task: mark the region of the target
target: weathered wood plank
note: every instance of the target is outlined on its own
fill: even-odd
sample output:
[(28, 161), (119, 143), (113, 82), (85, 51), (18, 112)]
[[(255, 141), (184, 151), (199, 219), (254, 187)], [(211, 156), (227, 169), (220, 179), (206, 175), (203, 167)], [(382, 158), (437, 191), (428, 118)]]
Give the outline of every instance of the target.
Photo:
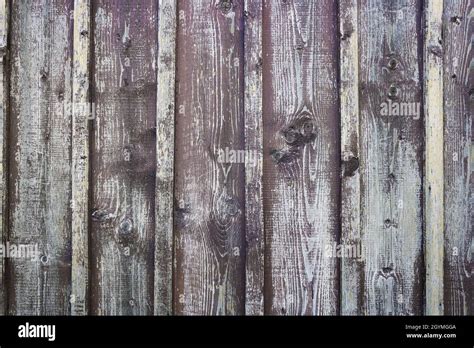
[(265, 313), (270, 314), (285, 314), (296, 315), (307, 314), (334, 315), (339, 312), (338, 271), (337, 260), (325, 254), (325, 249), (334, 246), (339, 239), (340, 179), (340, 128), (337, 79), (338, 53), (337, 2), (330, 1), (264, 1), (263, 18), (264, 63), (263, 68), (264, 88), (263, 92), (264, 130), (264, 200), (267, 261), (265, 279)]
[(69, 299), (71, 287), (71, 212), (70, 208), (71, 192), (71, 118), (67, 106), (72, 97), (72, 19), (73, 1), (13, 1), (11, 23), (11, 66), (11, 112), (10, 191), (9, 242), (19, 244), (37, 244), (41, 256), (39, 260), (13, 258), (8, 261), (9, 315), (64, 315), (69, 313)]
[(262, 187), (263, 163), (263, 130), (262, 95), (262, 0), (246, 0), (244, 6), (244, 22), (245, 26), (244, 51), (245, 67), (244, 71), (245, 81), (244, 107), (245, 123), (245, 147), (247, 155), (251, 153), (256, 162), (246, 165), (245, 202), (246, 224), (246, 288), (245, 311), (246, 315), (264, 315), (264, 246), (265, 240), (264, 236)]
[(72, 99), (72, 195), (71, 203), (72, 215), (72, 285), (71, 301), (71, 315), (84, 315), (88, 313), (88, 276), (89, 270), (88, 255), (89, 251), (88, 238), (88, 225), (89, 213), (88, 209), (89, 191), (89, 120), (93, 118), (89, 92), (90, 70), (90, 0), (75, 0), (73, 18), (74, 22), (73, 31), (73, 76)]
[(177, 7), (176, 0), (160, 0), (158, 6), (158, 39), (157, 88), (157, 143), (156, 147), (157, 159), (156, 190), (156, 224), (155, 247), (155, 278), (154, 311), (155, 315), (167, 315), (172, 314), (172, 299), (173, 245), (174, 183), (174, 147), (175, 105), (175, 71), (176, 25)]
[(444, 235), (444, 203), (443, 144), (443, 89), (442, 48), (441, 44), (442, 36), (442, 26), (443, 0), (428, 0), (425, 4), (424, 77), (424, 107), (425, 129), (425, 156), (424, 189), (425, 249), (426, 280), (425, 287), (425, 315), (443, 315), (443, 287)]
[(474, 259), (473, 255), (474, 249), (474, 197), (474, 176), (473, 115), (474, 101), (474, 59), (473, 39), (474, 33), (474, 2), (470, 0), (445, 0), (443, 19), (444, 73), (444, 111), (445, 117), (444, 140), (445, 191), (444, 196), (445, 228), (444, 311), (445, 315), (474, 315)]
[[(341, 191), (341, 245), (360, 248), (360, 194), (359, 149), (359, 66), (358, 43), (358, 23), (357, 0), (343, 0), (339, 2), (340, 48), (340, 101), (341, 123), (341, 158), (342, 162)], [(363, 302), (362, 298), (363, 290), (363, 284), (358, 276), (363, 272), (363, 263), (358, 258), (342, 258), (341, 263), (341, 315), (360, 315), (363, 311)]]
[(91, 160), (92, 209), (91, 216), (91, 313), (107, 315), (153, 314), (153, 293), (155, 216), (156, 144), (156, 109), (157, 1), (110, 1), (94, 0), (92, 6), (94, 37), (94, 96), (96, 116), (93, 125), (93, 138)]
[[(7, 222), (6, 218), (7, 210), (7, 157), (8, 129), (7, 125), (8, 95), (8, 90), (7, 65), (8, 59), (7, 55), (8, 41), (8, 29), (9, 11), (8, 0), (1, 0), (0, 3), (0, 243), (5, 244), (7, 237)], [(5, 258), (1, 256), (0, 261), (0, 315), (6, 314), (6, 299)]]
[(245, 251), (244, 247), (245, 177), (244, 164), (233, 161), (229, 151), (244, 151), (243, 82), (243, 1), (213, 0), (179, 1), (177, 45), (177, 73), (178, 87), (177, 102), (175, 195), (176, 199), (175, 228), (176, 257), (174, 306), (176, 314), (243, 314), (245, 295)]
[(1, 52), (3, 57), (6, 52), (6, 50), (8, 46), (8, 38), (9, 16), (9, 0), (4, 0), (0, 1), (0, 42)]
[(358, 24), (359, 36), (360, 172), (361, 180), (361, 234), (365, 269), (357, 274), (363, 284), (359, 288), (363, 308), (360, 314), (397, 315), (422, 315), (424, 278), (422, 245), (423, 125), (421, 104), (422, 90), (420, 63), (422, 56), (421, 3), (417, 0), (386, 1), (382, 0), (366, 0), (359, 3)]

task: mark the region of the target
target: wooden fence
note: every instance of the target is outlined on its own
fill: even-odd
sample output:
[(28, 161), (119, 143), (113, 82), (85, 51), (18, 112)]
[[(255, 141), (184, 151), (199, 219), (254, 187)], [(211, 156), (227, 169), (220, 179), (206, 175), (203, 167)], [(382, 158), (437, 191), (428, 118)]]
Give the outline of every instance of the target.
[[(473, 169), (473, 60), (474, 4), (472, 0), (103, 0), (0, 0), (0, 143), (0, 213), (3, 256), (0, 260), (0, 314), (85, 315), (198, 315), (418, 315), (423, 314), (474, 315)], [(38, 258), (4, 256), (8, 247), (37, 246)]]

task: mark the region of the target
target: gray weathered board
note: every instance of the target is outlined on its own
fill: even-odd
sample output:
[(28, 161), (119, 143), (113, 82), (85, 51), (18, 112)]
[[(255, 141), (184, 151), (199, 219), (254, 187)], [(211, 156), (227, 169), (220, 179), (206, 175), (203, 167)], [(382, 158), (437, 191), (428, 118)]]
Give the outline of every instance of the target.
[[(140, 0), (0, 0), (0, 245), (0, 314), (89, 315), (443, 315), (474, 315), (474, 174), (473, 115), (474, 91), (474, 2), (470, 0)], [(20, 245), (38, 246), (38, 258), (5, 256), (5, 248)]]

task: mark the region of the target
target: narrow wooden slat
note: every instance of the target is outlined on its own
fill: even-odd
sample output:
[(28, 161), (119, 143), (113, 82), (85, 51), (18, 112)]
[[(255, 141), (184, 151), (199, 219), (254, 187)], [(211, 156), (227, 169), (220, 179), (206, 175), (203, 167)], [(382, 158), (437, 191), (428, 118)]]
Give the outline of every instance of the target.
[(157, 2), (153, 0), (139, 1), (112, 1), (93, 0), (92, 4), (94, 52), (93, 84), (96, 117), (93, 124), (91, 163), (91, 247), (90, 262), (91, 292), (90, 305), (92, 314), (113, 315), (148, 315), (153, 313), (153, 293), (155, 217), (156, 155), (156, 117)]
[(3, 0), (1, 1), (0, 2), (0, 44), (2, 55), (3, 56), (5, 55), (7, 47), (8, 47), (8, 38), (9, 4), (9, 0)]
[(73, 18), (74, 22), (73, 35), (73, 77), (72, 100), (72, 196), (71, 204), (72, 210), (72, 272), (71, 315), (84, 315), (88, 313), (88, 218), (89, 172), (89, 119), (93, 118), (89, 97), (90, 61), (90, 0), (75, 0)]
[[(360, 184), (359, 161), (359, 99), (358, 32), (358, 23), (357, 0), (341, 0), (339, 4), (340, 28), (340, 100), (341, 122), (341, 150), (342, 168), (341, 191), (341, 245), (359, 248), (361, 244), (360, 233)], [(356, 258), (344, 258), (341, 262), (341, 315), (360, 315), (363, 310), (363, 284), (358, 276), (363, 272), (363, 262)]]
[(264, 155), (264, 200), (266, 241), (265, 312), (269, 314), (279, 314), (300, 315), (305, 314), (334, 315), (339, 312), (338, 260), (325, 253), (326, 249), (335, 246), (339, 238), (340, 182), (340, 128), (337, 78), (338, 68), (337, 3), (331, 0), (323, 1), (265, 1), (263, 12), (263, 53), (263, 71)]
[(425, 315), (443, 315), (443, 292), (444, 230), (444, 189), (443, 158), (444, 149), (443, 142), (443, 95), (442, 48), (441, 44), (442, 36), (442, 26), (443, 0), (428, 0), (425, 4), (425, 21), (424, 74), (424, 105), (425, 127), (425, 159), (424, 192), (425, 244), (426, 285), (425, 294)]
[(244, 151), (243, 82), (243, 1), (213, 0), (180, 1), (178, 6), (177, 69), (178, 90), (177, 99), (175, 196), (176, 200), (175, 225), (176, 231), (175, 246), (176, 254), (174, 307), (176, 314), (243, 314), (245, 309), (245, 250), (244, 246), (245, 178), (245, 168), (243, 163), (231, 163), (233, 158), (221, 155), (220, 151)]
[(167, 315), (172, 314), (173, 229), (174, 179), (174, 133), (175, 111), (175, 61), (176, 17), (177, 13), (176, 0), (160, 0), (158, 6), (158, 28), (157, 99), (157, 144), (156, 148), (157, 158), (156, 191), (156, 224), (155, 247), (155, 278), (154, 311), (155, 315)]
[(67, 107), (72, 99), (72, 21), (73, 1), (65, 0), (45, 1), (13, 1), (11, 23), (11, 58), (11, 101), (10, 191), (9, 242), (19, 244), (37, 244), (42, 257), (35, 261), (25, 258), (11, 258), (8, 263), (9, 315), (64, 315), (69, 313), (69, 298), (71, 291), (71, 212), (70, 208), (71, 194), (71, 117)]
[(246, 315), (264, 315), (264, 234), (262, 196), (263, 143), (262, 85), (262, 0), (246, 0), (244, 7), (245, 36), (244, 49), (245, 68), (244, 72), (245, 80), (244, 109), (245, 121), (245, 146), (247, 153), (252, 155), (255, 160), (254, 163), (246, 165), (245, 201), (246, 223), (246, 290), (245, 311)]
[(474, 281), (473, 277), (474, 261), (473, 255), (474, 249), (474, 195), (474, 147), (473, 142), (474, 126), (473, 117), (474, 101), (474, 51), (473, 47), (474, 27), (474, 2), (470, 0), (445, 0), (443, 19), (444, 75), (444, 171), (444, 185), (445, 243), (444, 248), (445, 252), (444, 287), (444, 314), (449, 315), (474, 315)]
[(377, 315), (419, 315), (423, 313), (423, 285), (422, 218), (423, 152), (422, 87), (420, 65), (422, 58), (421, 2), (417, 0), (386, 1), (382, 0), (366, 0), (358, 2), (359, 61), (360, 150), (361, 202), (361, 234), (364, 260), (364, 269), (356, 275), (363, 283), (359, 288), (361, 300), (361, 314)]
[[(8, 23), (9, 15), (8, 0), (1, 0), (0, 3), (0, 243), (5, 244), (7, 237), (6, 222), (7, 206), (7, 140), (7, 121), (8, 99), (8, 82), (6, 74), (6, 70), (8, 39)], [(0, 261), (0, 315), (5, 315), (6, 309), (5, 258), (1, 256)]]

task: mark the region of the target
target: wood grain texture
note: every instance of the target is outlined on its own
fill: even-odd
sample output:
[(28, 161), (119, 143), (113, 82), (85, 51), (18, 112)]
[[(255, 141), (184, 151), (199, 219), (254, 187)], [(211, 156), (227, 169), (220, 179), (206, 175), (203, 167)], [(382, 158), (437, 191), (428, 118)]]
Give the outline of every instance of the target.
[(245, 166), (245, 172), (246, 178), (245, 189), (246, 235), (246, 287), (245, 310), (246, 315), (264, 315), (264, 272), (265, 238), (264, 234), (262, 194), (263, 184), (262, 180), (263, 172), (263, 130), (262, 95), (262, 66), (263, 62), (262, 53), (262, 0), (246, 0), (244, 7), (245, 39), (244, 44), (245, 70), (244, 68), (245, 84), (244, 106), (245, 124), (245, 148), (248, 154), (252, 154), (255, 162)]
[(91, 313), (106, 315), (144, 315), (153, 313), (153, 292), (155, 216), (156, 144), (156, 107), (157, 1), (98, 1), (92, 1), (92, 11), (94, 34), (94, 96), (96, 116), (94, 120), (91, 163), (92, 168), (91, 229)]
[(340, 143), (337, 75), (338, 53), (337, 2), (330, 1), (264, 1), (263, 18), (263, 71), (264, 155), (264, 188), (263, 193), (265, 216), (266, 250), (265, 295), (265, 313), (275, 315), (334, 315), (339, 312), (338, 273), (337, 260), (324, 254), (326, 247), (336, 244), (339, 238), (340, 182)]
[(177, 6), (176, 0), (160, 0), (158, 4), (158, 48), (157, 77), (157, 134), (156, 153), (157, 157), (156, 192), (156, 222), (155, 249), (155, 278), (154, 311), (155, 315), (167, 315), (172, 314), (172, 303), (173, 241), (174, 187), (174, 153), (175, 99), (175, 62)]
[(474, 219), (473, 70), (474, 0), (55, 0), (0, 0), (0, 243), (38, 245), (39, 259), (0, 257), (0, 315), (339, 315), (474, 315)]
[[(339, 2), (340, 68), (340, 102), (341, 124), (341, 158), (342, 162), (341, 185), (341, 244), (357, 248), (361, 246), (360, 225), (360, 183), (359, 160), (360, 145), (359, 126), (359, 63), (358, 40), (358, 21), (357, 0), (343, 0)], [(362, 296), (364, 283), (360, 281), (359, 275), (363, 272), (363, 262), (356, 258), (343, 258), (341, 262), (341, 315), (360, 315), (363, 309)]]
[[(360, 296), (362, 305), (361, 314), (372, 315), (420, 315), (423, 311), (424, 270), (423, 265), (422, 238), (423, 136), (421, 63), (422, 59), (421, 2), (416, 0), (385, 1), (379, 0), (364, 0), (359, 3), (359, 65), (360, 148), (361, 202), (361, 236), (364, 249), (364, 271), (357, 275), (362, 283)], [(388, 102), (414, 106), (413, 110), (399, 112)]]
[(178, 12), (177, 56), (177, 78), (178, 90), (177, 99), (175, 195), (176, 199), (175, 215), (176, 251), (174, 307), (176, 314), (234, 315), (244, 313), (245, 287), (245, 251), (244, 247), (245, 233), (245, 169), (243, 163), (231, 163), (218, 151), (244, 151), (243, 82), (243, 1), (211, 0), (179, 1)]
[(473, 120), (474, 52), (473, 48), (474, 26), (474, 3), (470, 0), (457, 1), (451, 0), (444, 0), (445, 5), (443, 14), (444, 80), (444, 181), (445, 191), (444, 196), (445, 232), (444, 293), (444, 314), (449, 315), (474, 315), (474, 240), (473, 236), (474, 216), (474, 171)]
[(91, 33), (90, 22), (90, 0), (75, 0), (73, 18), (73, 66), (72, 105), (72, 194), (71, 204), (72, 214), (71, 220), (72, 234), (72, 274), (71, 285), (72, 291), (70, 300), (72, 315), (87, 315), (88, 307), (89, 246), (88, 242), (89, 232), (88, 228), (89, 214), (88, 208), (89, 194), (89, 120), (93, 118), (89, 93), (90, 71), (90, 37)]
[(13, 1), (11, 23), (11, 66), (11, 139), (9, 185), (10, 201), (9, 242), (19, 244), (37, 244), (41, 255), (38, 261), (27, 258), (13, 258), (8, 260), (9, 292), (8, 313), (12, 315), (64, 315), (69, 313), (69, 299), (71, 288), (71, 221), (70, 217), (71, 183), (71, 118), (66, 106), (72, 98), (72, 19), (73, 1)]
[(425, 231), (424, 242), (426, 272), (425, 297), (425, 315), (442, 315), (444, 311), (443, 306), (444, 219), (444, 206), (443, 141), (443, 80), (442, 57), (442, 30), (443, 0), (428, 0), (425, 4), (424, 70), (424, 107), (425, 129), (425, 159), (424, 182), (424, 213)]
[[(7, 239), (7, 178), (8, 124), (7, 120), (8, 100), (8, 79), (7, 75), (8, 59), (7, 53), (8, 45), (8, 35), (9, 5), (7, 0), (1, 0), (0, 3), (0, 243), (5, 243)], [(6, 292), (5, 265), (5, 260), (2, 256), (0, 259), (0, 315), (5, 315), (7, 303)]]

